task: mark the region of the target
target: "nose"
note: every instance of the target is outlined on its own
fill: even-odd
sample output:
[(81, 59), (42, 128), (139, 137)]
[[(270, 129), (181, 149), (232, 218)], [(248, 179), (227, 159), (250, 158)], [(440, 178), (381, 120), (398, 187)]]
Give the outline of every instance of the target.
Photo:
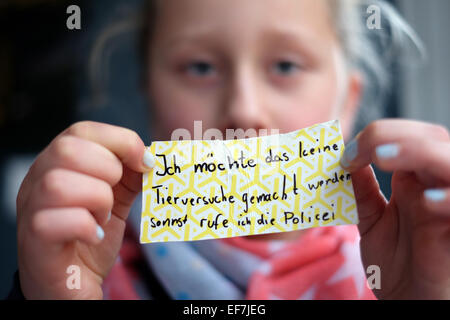
[(249, 66), (242, 66), (235, 71), (230, 77), (223, 99), (224, 119), (223, 117), (224, 129), (243, 129), (248, 137), (257, 136), (261, 129), (270, 129), (270, 118), (268, 114), (268, 110), (264, 105), (264, 97), (256, 75)]

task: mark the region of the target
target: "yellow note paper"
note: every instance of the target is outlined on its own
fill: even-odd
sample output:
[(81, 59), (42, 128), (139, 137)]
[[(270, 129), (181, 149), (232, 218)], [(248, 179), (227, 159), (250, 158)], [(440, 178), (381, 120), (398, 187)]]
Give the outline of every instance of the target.
[(357, 224), (358, 219), (351, 177), (338, 163), (345, 149), (339, 122), (336, 120), (285, 134), (267, 136), (236, 140), (154, 141), (149, 148), (156, 161), (154, 169), (143, 176), (143, 193), (140, 243), (169, 241), (187, 241), (283, 232), (322, 226)]

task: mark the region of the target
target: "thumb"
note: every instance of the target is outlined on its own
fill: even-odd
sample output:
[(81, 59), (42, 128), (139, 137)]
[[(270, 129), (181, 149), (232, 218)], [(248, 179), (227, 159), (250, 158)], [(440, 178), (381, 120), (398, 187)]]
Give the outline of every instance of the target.
[(373, 168), (369, 165), (356, 171), (352, 172), (352, 180), (355, 196), (359, 219), (359, 223), (358, 226), (361, 237), (369, 231), (382, 215), (388, 202), (380, 189)]

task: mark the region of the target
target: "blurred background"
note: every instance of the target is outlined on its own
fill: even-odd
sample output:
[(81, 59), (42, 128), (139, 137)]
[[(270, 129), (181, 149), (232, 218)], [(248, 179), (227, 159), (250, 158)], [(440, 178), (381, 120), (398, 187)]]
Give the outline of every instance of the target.
[[(35, 157), (57, 134), (74, 122), (87, 119), (115, 124), (133, 129), (138, 132), (146, 144), (150, 143), (147, 123), (149, 116), (140, 85), (140, 68), (138, 52), (138, 35), (135, 23), (135, 11), (141, 7), (143, 0), (95, 0), (75, 1), (53, 0), (0, 0), (0, 297), (6, 296), (10, 289), (13, 274), (17, 268), (17, 253), (15, 215), (15, 202), (18, 189), (22, 180)], [(393, 83), (391, 91), (379, 116), (419, 119), (450, 126), (450, 38), (447, 33), (450, 28), (450, 0), (394, 0), (390, 2), (398, 9), (422, 39), (427, 50), (427, 60), (421, 63), (403, 63), (394, 60), (391, 67)], [(67, 30), (67, 6), (77, 4), (81, 9), (81, 30)], [(388, 174), (377, 172), (383, 190), (389, 198), (390, 190)], [(92, 65), (98, 67), (101, 72), (93, 73)], [(101, 55), (93, 54), (101, 49)], [(103, 31), (113, 25), (108, 32)]]

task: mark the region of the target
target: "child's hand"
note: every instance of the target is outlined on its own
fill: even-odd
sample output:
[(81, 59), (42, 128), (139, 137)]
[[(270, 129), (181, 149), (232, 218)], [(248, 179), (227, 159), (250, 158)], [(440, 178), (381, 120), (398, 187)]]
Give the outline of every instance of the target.
[[(122, 241), (127, 217), (134, 198), (141, 189), (142, 172), (150, 170), (144, 163), (145, 146), (137, 134), (130, 130), (106, 124), (90, 122), (81, 122), (75, 124), (55, 138), (47, 148), (39, 155), (22, 183), (17, 199), (18, 243), (18, 254), (19, 272), (22, 290), (26, 298), (75, 299), (102, 298), (101, 284), (117, 257)], [(80, 267), (81, 288), (70, 290), (66, 284), (69, 275), (66, 271), (71, 264)], [(147, 166), (151, 165), (147, 159)]]
[[(378, 298), (427, 298), (450, 299), (450, 140), (448, 131), (440, 126), (419, 122), (403, 120), (382, 120), (373, 123), (364, 129), (358, 136), (356, 140), (348, 145), (341, 163), (351, 171), (359, 215), (360, 225), (362, 259), (365, 266), (378, 265), (381, 270), (381, 290), (373, 290)], [(388, 202), (381, 193), (372, 169), (369, 165), (373, 161), (381, 170), (393, 171), (392, 184), (392, 197)]]

